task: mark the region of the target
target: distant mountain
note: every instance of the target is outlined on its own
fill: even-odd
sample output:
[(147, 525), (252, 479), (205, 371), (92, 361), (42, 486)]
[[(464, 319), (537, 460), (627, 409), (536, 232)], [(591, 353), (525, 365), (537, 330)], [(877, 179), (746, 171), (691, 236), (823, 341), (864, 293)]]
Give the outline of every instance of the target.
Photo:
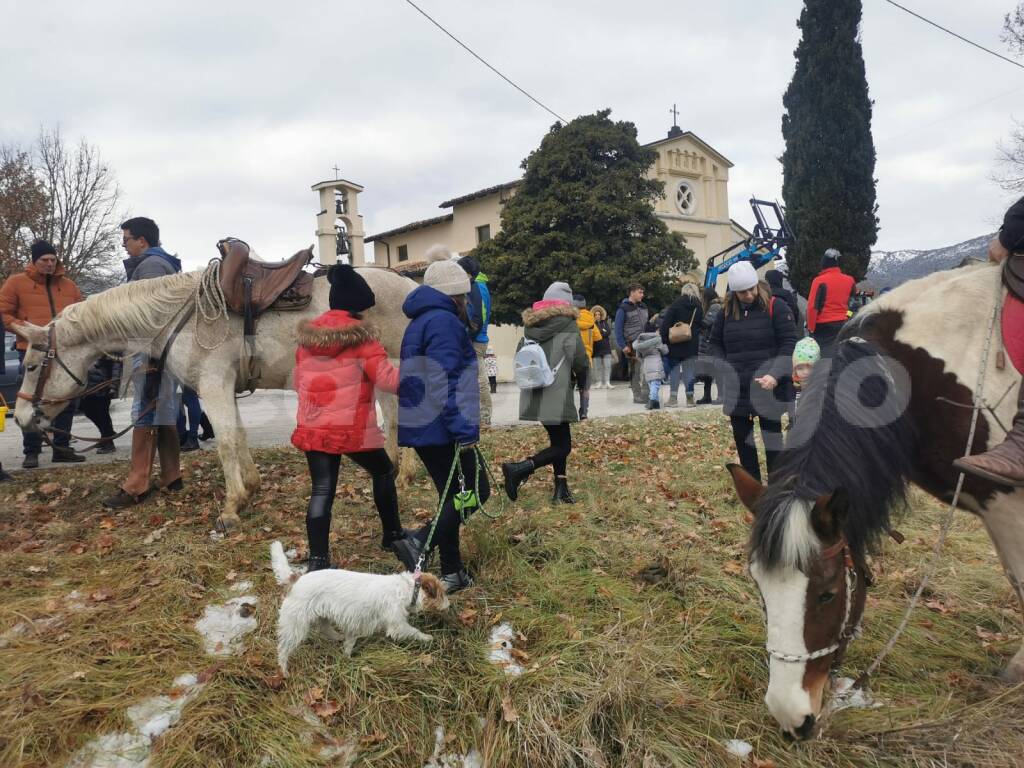
[(930, 250), (873, 251), (866, 279), (878, 289), (898, 286), (904, 282), (958, 266), (966, 259), (985, 259), (989, 243), (994, 235), (988, 234), (951, 246)]

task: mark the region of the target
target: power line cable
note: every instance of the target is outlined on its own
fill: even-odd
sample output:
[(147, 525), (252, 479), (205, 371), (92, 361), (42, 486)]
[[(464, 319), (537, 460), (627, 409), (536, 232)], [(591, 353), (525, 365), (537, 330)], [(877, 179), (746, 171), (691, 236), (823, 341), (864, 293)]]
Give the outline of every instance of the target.
[(1019, 68), (1024, 69), (1024, 64), (1020, 63), (969, 39), (939, 24), (892, 0), (884, 0), (889, 4), (938, 29), (968, 44)]
[(568, 122), (497, 69), (479, 55), (428, 14), (411, 0), (404, 0), (413, 8), (475, 58), (514, 88), (557, 119), (563, 124)]

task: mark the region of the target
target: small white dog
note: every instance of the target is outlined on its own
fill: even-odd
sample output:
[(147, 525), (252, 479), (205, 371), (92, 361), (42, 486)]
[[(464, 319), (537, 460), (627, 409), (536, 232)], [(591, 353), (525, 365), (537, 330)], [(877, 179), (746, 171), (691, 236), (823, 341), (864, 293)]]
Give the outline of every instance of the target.
[(308, 635), (314, 625), (329, 639), (344, 642), (344, 653), (350, 656), (358, 639), (376, 634), (383, 634), (395, 640), (413, 639), (430, 643), (433, 638), (409, 624), (407, 614), (427, 609), (440, 612), (448, 609), (449, 603), (443, 584), (434, 574), (422, 573), (415, 606), (411, 606), (414, 587), (414, 576), (409, 572), (386, 575), (370, 574), (337, 569), (325, 569), (302, 575), (293, 573), (279, 541), (271, 543), (271, 564), (277, 583), (292, 586), (280, 606), (278, 620), (278, 660), (282, 675), (288, 676), (287, 663), (290, 656)]

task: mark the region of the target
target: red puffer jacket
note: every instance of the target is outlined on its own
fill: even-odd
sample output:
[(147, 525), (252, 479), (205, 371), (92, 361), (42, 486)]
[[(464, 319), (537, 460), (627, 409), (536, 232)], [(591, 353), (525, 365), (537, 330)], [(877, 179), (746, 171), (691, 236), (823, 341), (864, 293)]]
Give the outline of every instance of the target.
[(377, 424), (374, 397), (375, 388), (392, 393), (398, 390), (398, 370), (389, 361), (385, 350), (372, 331), (345, 311), (331, 310), (312, 320), (303, 322), (299, 327), (295, 369), (293, 378), (298, 397), (297, 426), (291, 438), (292, 444), (301, 450), (341, 454), (373, 450), (384, 446), (384, 437)]

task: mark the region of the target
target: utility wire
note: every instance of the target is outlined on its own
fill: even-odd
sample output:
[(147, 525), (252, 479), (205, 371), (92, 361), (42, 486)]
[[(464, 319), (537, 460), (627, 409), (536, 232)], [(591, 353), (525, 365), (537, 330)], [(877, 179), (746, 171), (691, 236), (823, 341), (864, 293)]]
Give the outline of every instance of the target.
[(413, 8), (475, 58), (514, 88), (557, 119), (563, 124), (568, 122), (497, 69), (489, 63), (450, 32), (411, 0), (404, 0)]
[(935, 22), (892, 0), (884, 0), (889, 4), (946, 33), (970, 45), (996, 57), (1019, 68), (1024, 69), (1024, 64), (1009, 58), (997, 52), (983, 46)]

